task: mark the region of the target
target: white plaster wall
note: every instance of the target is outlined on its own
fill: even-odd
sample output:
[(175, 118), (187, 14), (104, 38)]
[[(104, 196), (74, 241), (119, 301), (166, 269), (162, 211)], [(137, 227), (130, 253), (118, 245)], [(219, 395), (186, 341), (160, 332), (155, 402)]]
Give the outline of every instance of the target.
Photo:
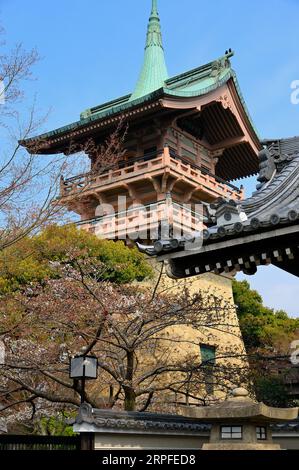
[(178, 436), (156, 435), (108, 434), (110, 435), (95, 434), (95, 450), (99, 450), (106, 449), (110, 450), (115, 449), (143, 449), (148, 450), (155, 449), (153, 450), (166, 449), (186, 449), (196, 450), (201, 449), (204, 442), (208, 442), (208, 436), (207, 438), (199, 436)]

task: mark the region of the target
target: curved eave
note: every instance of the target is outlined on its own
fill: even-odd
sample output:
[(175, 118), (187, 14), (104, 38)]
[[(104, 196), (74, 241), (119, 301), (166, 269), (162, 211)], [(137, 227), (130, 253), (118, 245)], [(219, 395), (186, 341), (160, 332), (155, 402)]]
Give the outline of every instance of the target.
[[(100, 129), (104, 129), (115, 123), (122, 117), (129, 119), (142, 112), (146, 111), (148, 106), (153, 107), (158, 107), (163, 105), (158, 101), (162, 98), (170, 97), (173, 99), (182, 100), (199, 98), (216, 90), (232, 79), (235, 85), (236, 91), (248, 122), (253, 139), (260, 145), (258, 137), (255, 130), (235, 75), (232, 69), (229, 69), (222, 77), (209, 86), (194, 91), (170, 89), (166, 86), (133, 101), (128, 100), (130, 95), (109, 103), (121, 103), (107, 109), (107, 106), (93, 108), (93, 113), (89, 116), (70, 124), (56, 129), (52, 131), (20, 142), (28, 151), (43, 154), (59, 153), (67, 150), (66, 145), (72, 140), (78, 140), (82, 137)], [(189, 106), (186, 102), (186, 110)], [(99, 111), (94, 112), (97, 108)]]
[(232, 70), (232, 77), (239, 97), (246, 115), (250, 124), (256, 135), (259, 142), (261, 142), (261, 139), (256, 127), (254, 123), (250, 113), (243, 95), (237, 78), (236, 74), (234, 70)]
[(254, 124), (243, 95), (235, 72), (233, 69), (229, 68), (222, 78), (211, 85), (195, 91), (174, 90), (170, 88), (165, 87), (164, 91), (166, 95), (184, 98), (199, 97), (207, 94), (219, 88), (225, 84), (232, 78), (236, 89), (237, 93), (249, 123), (253, 131), (256, 136), (256, 140), (260, 141), (260, 137)]
[(68, 125), (26, 140), (19, 142), (23, 146), (31, 153), (33, 149), (37, 153), (43, 154), (58, 153), (62, 152), (66, 144), (73, 140), (78, 140), (91, 132), (103, 129), (112, 125), (118, 121), (122, 117), (128, 119), (140, 113), (160, 106), (159, 98), (163, 97), (163, 88), (162, 88), (146, 96), (124, 104), (120, 106), (116, 106), (104, 111), (97, 113)]
[(226, 83), (229, 79), (233, 77), (233, 72), (230, 68), (228, 71), (221, 79), (206, 87), (200, 88), (197, 90), (192, 91), (188, 90), (181, 90), (164, 87), (164, 91), (166, 95), (185, 98), (192, 97), (199, 97), (207, 94), (219, 88)]

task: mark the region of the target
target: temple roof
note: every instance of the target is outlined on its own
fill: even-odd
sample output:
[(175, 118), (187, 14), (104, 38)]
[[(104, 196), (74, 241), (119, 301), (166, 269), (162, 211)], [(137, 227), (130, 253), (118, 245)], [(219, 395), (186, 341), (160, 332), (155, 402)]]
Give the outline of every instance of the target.
[(239, 97), (249, 121), (255, 133), (257, 134), (242, 94), (239, 85), (235, 72), (231, 67), (230, 58), (234, 53), (228, 52), (227, 54), (213, 61), (184, 73), (175, 76), (165, 80), (164, 86), (145, 95), (131, 99), (134, 95), (130, 94), (88, 109), (81, 113), (80, 120), (35, 137), (27, 139), (21, 143), (28, 148), (36, 139), (45, 140), (60, 136), (70, 132), (78, 130), (96, 122), (116, 116), (155, 100), (158, 100), (164, 97), (178, 98), (193, 98), (205, 95), (219, 88), (232, 79), (234, 83)]
[(162, 433), (174, 434), (178, 433), (182, 436), (187, 435), (202, 435), (202, 433), (209, 433), (213, 422), (231, 420), (233, 419), (251, 421), (249, 420), (268, 423), (282, 423), (285, 427), (288, 421), (295, 420), (298, 416), (298, 408), (276, 408), (270, 407), (262, 403), (258, 403), (248, 397), (248, 392), (242, 388), (237, 388), (232, 391), (232, 395), (226, 400), (215, 405), (199, 407), (186, 406), (179, 408), (179, 414), (163, 414), (148, 412), (132, 412), (116, 410), (96, 409), (86, 403), (81, 404), (79, 411), (74, 423), (74, 432), (81, 432), (127, 433), (142, 434), (164, 434)]
[(205, 431), (210, 432), (210, 427), (208, 424), (200, 423), (197, 420), (177, 415), (152, 413), (150, 412), (131, 412), (115, 410), (99, 409), (92, 408), (89, 404), (85, 403), (80, 406), (79, 413), (76, 418), (74, 430), (78, 432), (82, 431), (83, 427), (92, 426), (93, 432), (104, 430), (104, 432), (130, 432), (136, 434), (159, 434), (167, 432), (170, 433), (180, 433), (180, 435), (192, 435), (200, 434)]
[[(118, 98), (88, 109), (82, 112), (79, 120), (41, 135), (20, 142), (29, 150), (39, 153), (54, 153), (65, 151), (70, 139), (79, 139), (81, 134), (93, 132), (104, 129), (123, 116), (128, 119), (138, 113), (151, 112), (152, 108), (158, 109), (163, 107), (162, 99), (167, 100), (167, 106), (171, 108), (171, 103), (180, 102), (178, 109), (187, 109), (196, 107), (192, 99), (202, 98), (232, 81), (239, 102), (238, 113), (244, 114), (247, 128), (256, 146), (259, 146), (259, 139), (248, 111), (238, 83), (236, 75), (231, 66), (230, 59), (234, 53), (229, 49), (223, 56), (206, 64), (181, 74), (169, 78), (165, 62), (160, 23), (157, 7), (157, 2), (153, 0), (151, 13), (149, 21), (143, 64), (139, 78), (133, 93)], [(252, 174), (253, 170), (251, 167), (245, 174)]]
[(125, 111), (135, 105), (140, 105), (155, 98), (159, 98), (163, 96), (172, 96), (180, 98), (190, 98), (204, 95), (218, 88), (233, 78), (243, 104), (245, 108), (245, 102), (242, 96), (235, 72), (233, 70), (229, 59), (233, 56), (233, 52), (229, 51), (223, 56), (209, 63), (170, 78), (166, 79), (161, 87), (141, 96), (135, 96), (135, 92), (131, 95), (127, 95), (117, 99), (89, 109), (81, 113), (81, 121), (90, 118), (94, 117), (98, 119), (102, 118)]

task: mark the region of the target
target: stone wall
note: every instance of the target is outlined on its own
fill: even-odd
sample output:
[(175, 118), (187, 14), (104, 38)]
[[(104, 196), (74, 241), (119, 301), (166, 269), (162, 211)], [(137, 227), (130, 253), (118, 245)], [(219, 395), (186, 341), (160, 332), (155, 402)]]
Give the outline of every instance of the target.
[[(244, 356), (245, 349), (239, 326), (237, 314), (234, 305), (232, 289), (232, 279), (231, 277), (210, 273), (186, 279), (176, 280), (170, 278), (165, 274), (163, 275), (160, 286), (160, 291), (164, 292), (168, 290), (171, 293), (182, 290), (187, 287), (191, 293), (197, 293), (201, 291), (211, 294), (223, 299), (226, 306), (223, 310), (223, 324), (218, 328), (201, 328), (201, 331), (188, 326), (181, 326), (168, 328), (165, 333), (169, 340), (174, 339), (171, 352), (173, 358), (177, 357), (181, 359), (188, 356), (200, 357), (200, 344), (207, 344), (216, 348), (216, 363), (226, 365), (230, 364), (236, 371), (241, 367), (246, 366), (247, 362)], [(225, 398), (225, 391), (219, 389), (214, 391), (213, 399)], [(208, 398), (204, 385), (197, 393), (197, 397), (207, 399)], [(232, 383), (226, 383), (227, 387), (245, 384), (238, 384), (238, 378), (236, 375)], [(182, 403), (187, 399), (176, 396), (176, 399)], [(195, 403), (195, 399), (190, 399), (187, 404)], [(154, 266), (158, 273), (160, 265)], [(166, 375), (163, 380), (167, 380)]]

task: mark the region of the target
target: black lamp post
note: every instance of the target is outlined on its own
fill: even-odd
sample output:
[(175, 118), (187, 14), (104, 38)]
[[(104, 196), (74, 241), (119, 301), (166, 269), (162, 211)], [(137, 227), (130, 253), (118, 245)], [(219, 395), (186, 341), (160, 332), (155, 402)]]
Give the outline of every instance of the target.
[(81, 403), (84, 403), (85, 399), (85, 384), (86, 380), (92, 380), (97, 379), (97, 374), (98, 364), (97, 357), (93, 356), (83, 355), (81, 356), (74, 357), (70, 359), (70, 369), (69, 374), (71, 379), (77, 380), (81, 380)]

